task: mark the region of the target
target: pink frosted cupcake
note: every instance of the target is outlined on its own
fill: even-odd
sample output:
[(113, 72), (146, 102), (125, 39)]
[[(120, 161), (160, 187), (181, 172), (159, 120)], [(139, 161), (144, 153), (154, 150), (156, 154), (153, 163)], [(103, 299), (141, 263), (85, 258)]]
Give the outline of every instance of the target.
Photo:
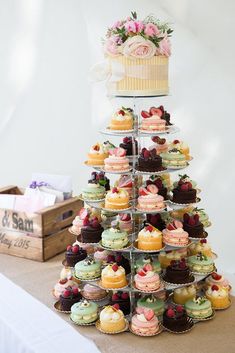
[(70, 279), (66, 278), (63, 278), (58, 281), (54, 287), (54, 289), (53, 293), (56, 298), (59, 299), (61, 294), (69, 287), (78, 287), (77, 283), (76, 283)]
[(126, 151), (122, 148), (115, 148), (109, 150), (109, 157), (104, 160), (105, 166), (105, 170), (107, 171), (122, 172), (129, 171), (130, 167), (128, 158), (126, 158)]
[(146, 264), (143, 268), (138, 270), (137, 274), (134, 276), (135, 286), (137, 289), (142, 290), (146, 292), (150, 292), (155, 291), (159, 289), (161, 284), (159, 275), (155, 272), (154, 273), (153, 268), (151, 264)]
[(154, 136), (153, 138), (152, 136), (152, 141), (156, 143), (155, 144), (151, 146), (150, 147), (149, 149), (151, 150), (155, 148), (158, 155), (159, 155), (164, 152), (166, 152), (168, 151), (168, 147), (169, 147), (168, 143), (165, 138), (161, 138), (158, 136)]
[(144, 309), (144, 311), (139, 314), (138, 313), (133, 316), (131, 322), (131, 330), (138, 335), (149, 336), (156, 334), (160, 329), (158, 320), (154, 313), (154, 311), (150, 309)]
[(118, 221), (120, 230), (125, 231), (129, 234), (131, 234), (133, 229), (132, 219), (131, 218), (130, 214), (125, 214), (124, 212), (123, 214), (119, 214), (119, 218)]
[(139, 210), (146, 211), (160, 210), (165, 208), (164, 198), (160, 195), (158, 195), (158, 189), (155, 185), (151, 184), (153, 185), (148, 185), (147, 188), (141, 187), (139, 190), (138, 204), (137, 207)]
[(172, 222), (167, 224), (167, 228), (162, 231), (163, 235), (163, 242), (168, 245), (175, 246), (184, 246), (188, 244), (189, 240), (189, 236), (187, 232), (183, 230), (183, 224), (179, 221), (175, 220)]
[(153, 112), (150, 108), (149, 112), (145, 111), (141, 111), (142, 121), (141, 128), (142, 130), (151, 131), (165, 131), (166, 129), (166, 121), (163, 119), (161, 119), (160, 115), (162, 115), (162, 111), (159, 109), (155, 109)]
[(227, 290), (230, 291), (231, 289), (231, 285), (230, 287), (229, 281), (222, 276), (215, 272), (213, 272), (210, 276), (206, 278), (205, 283), (207, 287), (209, 287), (213, 285), (216, 285), (222, 287)]

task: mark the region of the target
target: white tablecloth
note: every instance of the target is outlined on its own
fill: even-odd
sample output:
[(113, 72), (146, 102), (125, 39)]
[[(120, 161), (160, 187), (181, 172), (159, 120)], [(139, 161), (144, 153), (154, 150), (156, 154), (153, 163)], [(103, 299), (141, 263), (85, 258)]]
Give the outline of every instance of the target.
[(68, 324), (48, 308), (4, 276), (0, 274), (0, 353), (63, 353), (67, 352), (88, 353), (101, 353), (93, 342), (84, 337), (75, 330)]

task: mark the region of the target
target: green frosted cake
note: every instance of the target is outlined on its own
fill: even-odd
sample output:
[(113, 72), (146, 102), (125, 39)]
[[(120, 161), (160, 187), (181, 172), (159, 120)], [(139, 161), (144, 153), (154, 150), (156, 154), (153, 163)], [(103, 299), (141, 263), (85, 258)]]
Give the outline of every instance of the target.
[(137, 306), (136, 310), (137, 312), (141, 312), (141, 309), (144, 308), (150, 309), (154, 311), (155, 315), (158, 316), (162, 315), (164, 311), (164, 300), (157, 298), (152, 295), (150, 296), (145, 296), (137, 301)]
[(172, 149), (166, 152), (160, 154), (160, 155), (162, 158), (162, 160), (163, 166), (170, 167), (182, 167), (187, 165), (187, 161), (185, 155), (179, 150), (175, 148)]
[(96, 303), (87, 301), (88, 300), (83, 300), (79, 302), (74, 304), (71, 308), (71, 314), (70, 316), (72, 320), (73, 321), (77, 324), (86, 324), (91, 323), (97, 320), (98, 316), (98, 306)]
[(100, 200), (104, 198), (105, 196), (105, 189), (104, 187), (99, 185), (100, 184), (92, 183), (88, 183), (87, 187), (82, 190), (82, 196), (84, 200)]
[(185, 308), (187, 313), (189, 317), (198, 319), (203, 318), (207, 318), (211, 316), (213, 312), (212, 309), (211, 302), (207, 299), (204, 297), (199, 297), (187, 301), (185, 304)]
[(114, 227), (107, 229), (102, 233), (102, 239), (101, 241), (103, 246), (109, 249), (121, 249), (127, 245), (128, 243), (128, 235), (126, 231), (122, 231), (118, 228), (112, 228)]
[(193, 272), (195, 272), (201, 274), (205, 274), (210, 273), (214, 271), (214, 260), (211, 258), (206, 256), (201, 253), (199, 253), (199, 254), (191, 256), (187, 258), (189, 269)]
[(140, 269), (144, 267), (147, 264), (151, 264), (154, 272), (159, 273), (161, 272), (161, 267), (160, 263), (157, 259), (152, 256), (146, 255), (140, 255), (137, 259), (135, 263), (136, 272)]
[(101, 273), (101, 262), (93, 259), (92, 257), (88, 257), (84, 260), (79, 262), (75, 265), (75, 275), (78, 279), (85, 280), (95, 279), (100, 277)]

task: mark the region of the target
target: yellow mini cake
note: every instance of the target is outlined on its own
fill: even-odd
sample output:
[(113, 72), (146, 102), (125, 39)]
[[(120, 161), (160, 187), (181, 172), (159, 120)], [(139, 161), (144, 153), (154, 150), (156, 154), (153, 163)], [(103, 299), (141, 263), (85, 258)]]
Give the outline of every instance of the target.
[(129, 195), (127, 191), (125, 190), (114, 187), (109, 191), (107, 193), (105, 199), (105, 208), (107, 209), (114, 210), (118, 210), (125, 209), (129, 207)]
[(111, 264), (106, 266), (102, 271), (101, 274), (101, 283), (102, 287), (107, 288), (114, 288), (116, 289), (125, 287), (127, 285), (127, 281), (125, 273), (125, 269), (121, 266), (119, 266), (115, 263), (116, 264)]
[(194, 285), (190, 285), (190, 286), (183, 287), (174, 289), (173, 296), (173, 301), (177, 304), (179, 304), (184, 305), (188, 300), (193, 299), (196, 297), (196, 288)]
[(195, 242), (192, 242), (188, 248), (189, 253), (190, 257), (192, 255), (196, 255), (199, 253), (201, 253), (206, 256), (211, 257), (213, 256), (212, 250), (210, 246), (207, 241), (207, 239), (202, 239)]
[(211, 285), (206, 291), (206, 296), (211, 302), (213, 308), (216, 309), (220, 309), (227, 308), (230, 304), (229, 292), (224, 288), (216, 285)]
[(100, 313), (100, 328), (105, 332), (109, 333), (113, 333), (121, 331), (125, 329), (126, 325), (126, 323), (123, 312), (119, 309), (119, 305), (117, 304), (112, 305), (114, 306), (106, 306)]
[(138, 249), (145, 250), (159, 250), (163, 247), (162, 240), (162, 234), (159, 230), (154, 227), (150, 225), (149, 225), (145, 227), (138, 233), (137, 243)]
[(122, 107), (122, 108), (113, 114), (110, 125), (110, 130), (131, 130), (133, 129), (134, 121), (134, 117), (133, 110), (129, 108)]
[(88, 157), (87, 164), (89, 165), (100, 166), (104, 165), (104, 159), (108, 157), (108, 150), (105, 148), (104, 148), (102, 144), (98, 143), (97, 143), (91, 147), (89, 152), (87, 156)]

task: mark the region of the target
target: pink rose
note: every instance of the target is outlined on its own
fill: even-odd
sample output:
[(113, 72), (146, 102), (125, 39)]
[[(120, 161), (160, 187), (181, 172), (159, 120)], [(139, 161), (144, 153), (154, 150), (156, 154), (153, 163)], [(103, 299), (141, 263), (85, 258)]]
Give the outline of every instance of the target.
[(130, 58), (139, 58), (144, 59), (153, 57), (156, 53), (156, 47), (153, 42), (149, 41), (151, 40), (146, 39), (139, 35), (137, 35), (127, 39), (124, 43), (122, 47), (123, 51), (123, 55)]
[(113, 24), (112, 29), (116, 29), (122, 27), (123, 23), (122, 21), (117, 21)]
[(117, 38), (113, 36), (113, 37), (108, 38), (105, 43), (104, 48), (105, 53), (109, 55), (114, 56), (120, 55), (119, 50), (120, 47), (118, 47), (117, 42)]
[(137, 33), (141, 32), (144, 28), (144, 25), (142, 21), (137, 21), (129, 20), (131, 21), (127, 21), (124, 26), (125, 26), (125, 28), (128, 34), (129, 33)]
[(158, 28), (155, 24), (151, 23), (147, 23), (149, 24), (146, 24), (144, 32), (146, 35), (151, 37), (159, 35), (160, 32)]
[(163, 55), (169, 57), (171, 54), (171, 45), (170, 41), (168, 37), (164, 37), (159, 43), (159, 47), (157, 49), (156, 55)]

